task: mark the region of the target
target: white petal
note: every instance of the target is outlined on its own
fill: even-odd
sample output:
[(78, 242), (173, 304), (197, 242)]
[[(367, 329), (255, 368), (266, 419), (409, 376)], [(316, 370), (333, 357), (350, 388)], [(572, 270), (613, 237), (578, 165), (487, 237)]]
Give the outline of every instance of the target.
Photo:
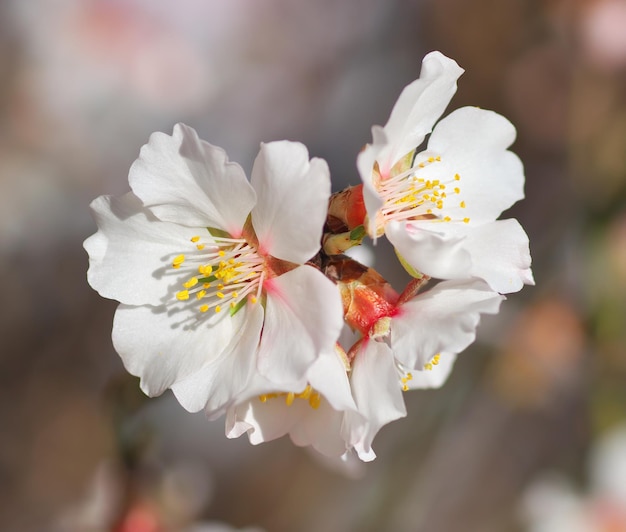
[(513, 219), (506, 219), (474, 227), (459, 225), (451, 228), (456, 236), (465, 237), (462, 244), (471, 256), (471, 266), (468, 272), (468, 277), (477, 277), (485, 280), (493, 290), (502, 293), (510, 293), (519, 291), (526, 284), (535, 285), (531, 269), (531, 261), (528, 237), (517, 220)]
[(342, 413), (335, 410), (324, 399), (318, 409), (313, 409), (306, 400), (296, 398), (291, 405), (287, 405), (285, 397), (280, 396), (262, 402), (258, 399), (253, 399), (229, 411), (226, 430), (228, 438), (237, 437), (247, 431), (250, 442), (254, 445), (273, 440), (283, 436), (289, 434), (293, 443), (299, 446), (312, 446), (320, 452), (328, 456), (339, 457), (346, 452), (347, 446), (341, 437)]
[(372, 126), (372, 144), (368, 144), (357, 156), (357, 167), (363, 183), (363, 196), (368, 218), (368, 227), (366, 228), (369, 235), (375, 238), (376, 232), (375, 224), (376, 220), (376, 214), (383, 202), (376, 189), (373, 177), (373, 172), (374, 164), (388, 146), (388, 139), (382, 127), (378, 126)]
[(472, 107), (465, 107), (455, 111), (439, 122), (433, 131), (428, 143), (428, 149), (438, 153), (441, 157), (441, 163), (430, 166), (428, 178), (448, 179), (457, 174), (461, 177), (458, 183), (461, 192), (457, 199), (465, 201), (466, 208), (460, 207), (454, 196), (449, 195), (445, 202), (446, 213), (453, 219), (462, 219), (468, 216), (473, 224), (493, 221), (506, 209), (524, 197), (524, 175), (523, 166), (518, 157), (506, 149), (514, 142), (516, 134), (514, 126), (506, 119), (497, 113)]
[(163, 303), (168, 294), (173, 298), (172, 287), (180, 285), (183, 281), (179, 273), (172, 270), (171, 265), (172, 259), (188, 249), (193, 249), (190, 239), (198, 230), (158, 220), (147, 210), (133, 194), (129, 193), (119, 199), (105, 196), (98, 197), (91, 205), (99, 230), (84, 242), (84, 246), (89, 255), (90, 261), (88, 280), (91, 286), (104, 297), (115, 299), (123, 303), (134, 305), (149, 304), (157, 305)]
[(255, 203), (255, 193), (240, 166), (228, 161), (225, 151), (199, 139), (195, 130), (182, 124), (176, 124), (172, 136), (157, 132), (151, 135), (149, 142), (142, 147), (140, 155), (130, 169), (129, 182), (133, 191), (154, 214), (162, 220), (197, 227), (212, 227), (227, 231), (232, 236), (239, 237), (245, 221)]
[(499, 306), (504, 297), (490, 289), (487, 284), (479, 280), (468, 281), (443, 281), (430, 290), (420, 294), (400, 307), (397, 316), (392, 319), (391, 328), (391, 344), (395, 357), (407, 367), (420, 369), (436, 355), (443, 352), (452, 354), (461, 352), (474, 341), (481, 313), (493, 314), (498, 312)]
[(149, 396), (158, 395), (177, 382), (188, 377), (210, 363), (228, 354), (233, 337), (239, 335), (247, 316), (246, 307), (232, 317), (226, 313), (218, 315), (199, 317), (199, 313), (189, 305), (181, 304), (156, 307), (120, 305), (115, 315), (113, 326), (113, 343), (129, 373), (141, 378), (141, 389)]
[(356, 410), (356, 406), (352, 397), (350, 385), (344, 364), (340, 357), (334, 352), (322, 354), (313, 365), (307, 374), (308, 381), (314, 389), (321, 393), (335, 410)]
[(218, 357), (211, 360), (197, 371), (185, 378), (174, 383), (171, 388), (181, 405), (189, 411), (194, 412), (204, 409), (206, 414), (209, 418), (215, 418), (222, 414), (224, 409), (235, 396), (239, 394), (247, 388), (256, 369), (257, 353), (264, 313), (261, 305), (248, 303), (245, 320), (241, 320), (240, 328), (234, 330), (229, 344)]
[(455, 61), (438, 52), (431, 52), (423, 59), (420, 77), (405, 88), (395, 104), (389, 119), (384, 129), (389, 140), (390, 148), (388, 152), (378, 159), (383, 175), (402, 157), (420, 145), (427, 134), (431, 132), (434, 124), (444, 111), (456, 91), (457, 85), (456, 81), (464, 71)]
[(251, 182), (257, 194), (257, 203), (252, 212), (252, 222), (258, 239), (261, 252), (285, 260), (299, 264), (303, 264), (314, 256), (319, 250), (322, 233), (327, 214), (328, 202), (331, 192), (330, 175), (327, 163), (323, 159), (315, 158), (310, 160), (306, 147), (301, 143), (285, 141), (279, 141), (262, 145), (253, 167)]
[(332, 351), (338, 338), (343, 325), (343, 310), (338, 288), (318, 270), (308, 265), (304, 265), (282, 275), (266, 281), (263, 287), (267, 294), (265, 323), (262, 335), (259, 357), (259, 369), (262, 374), (278, 385), (299, 380), (304, 376), (313, 363), (322, 353)]
[(446, 381), (453, 368), (457, 355), (444, 352), (440, 354), (440, 358), (438, 364), (434, 365), (431, 370), (419, 370), (412, 372), (412, 379), (406, 383), (410, 389), (423, 389), (438, 388), (442, 386)]
[(456, 235), (450, 231), (451, 223), (413, 222), (389, 222), (386, 227), (386, 235), (402, 258), (417, 270), (429, 276), (441, 279), (467, 278), (471, 265), (471, 258), (464, 241), (464, 235)]
[(392, 352), (385, 343), (376, 341), (366, 341), (356, 355), (353, 365), (351, 379), (353, 393), (359, 412), (366, 420), (364, 428), (358, 425), (362, 422), (360, 418), (355, 419), (350, 412), (346, 413), (346, 429), (353, 434), (361, 434), (359, 441), (355, 445), (355, 449), (362, 460), (369, 461), (376, 457), (371, 445), (376, 434), (386, 424), (396, 419), (406, 416), (406, 410), (400, 386), (400, 381)]

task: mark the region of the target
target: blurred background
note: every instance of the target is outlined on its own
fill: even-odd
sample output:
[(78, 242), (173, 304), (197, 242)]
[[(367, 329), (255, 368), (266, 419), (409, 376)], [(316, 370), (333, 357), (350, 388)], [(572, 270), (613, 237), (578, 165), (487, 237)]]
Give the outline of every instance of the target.
[[(625, 438), (613, 444), (613, 455), (597, 451), (626, 419), (626, 4), (621, 0), (320, 0), (305, 2), (282, 0), (4, 0), (0, 5), (0, 286), (2, 293), (0, 375), (0, 528), (9, 531), (181, 531), (200, 521), (222, 521), (236, 527), (256, 526), (269, 531), (574, 531), (555, 516), (585, 515), (593, 530), (626, 531), (624, 489), (599, 489), (593, 455), (604, 455), (604, 471), (622, 471), (612, 484), (626, 486)], [(260, 142), (286, 138), (305, 142), (311, 154), (328, 160), (336, 190), (359, 182), (354, 158), (370, 137), (371, 124), (384, 124), (401, 89), (418, 76), (422, 57), (436, 48), (466, 69), (450, 109), (471, 104), (501, 112), (519, 128), (514, 150), (526, 164), (526, 199), (504, 216), (518, 218), (529, 234), (537, 284), (509, 297), (498, 316), (483, 320), (478, 343), (461, 356), (450, 380), (441, 390), (406, 393), (409, 416), (384, 428), (374, 442), (378, 460), (346, 475), (285, 439), (257, 447), (224, 437), (222, 423), (186, 413), (168, 393), (157, 399), (143, 398), (136, 379), (126, 374), (111, 344), (110, 331), (116, 303), (102, 299), (86, 284), (87, 257), (81, 242), (96, 230), (87, 205), (98, 195), (125, 193), (129, 166), (152, 131), (171, 132), (174, 123), (184, 121), (249, 171)], [(399, 276), (392, 251), (382, 247), (375, 265), (392, 283)]]

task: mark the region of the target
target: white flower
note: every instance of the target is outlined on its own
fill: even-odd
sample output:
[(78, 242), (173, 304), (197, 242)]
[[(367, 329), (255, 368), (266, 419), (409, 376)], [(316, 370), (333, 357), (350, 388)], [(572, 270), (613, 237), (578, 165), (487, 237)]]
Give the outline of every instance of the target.
[[(471, 107), (456, 110), (433, 127), (456, 91), (456, 81), (463, 71), (454, 61), (433, 51), (424, 58), (420, 77), (403, 90), (384, 128), (375, 125), (372, 129), (373, 141), (358, 155), (357, 164), (363, 183), (364, 200), (368, 216), (367, 231), (374, 238), (386, 234), (410, 273), (415, 270), (440, 279), (482, 278), (496, 291), (506, 293), (520, 290), (524, 283), (533, 285), (527, 236), (516, 219), (495, 221), (501, 213), (523, 197), (524, 173), (520, 159), (507, 149), (515, 139), (515, 130), (511, 123), (496, 113)], [(416, 150), (432, 130), (426, 151)]]
[(482, 313), (492, 314), (497, 312), (504, 297), (490, 289), (482, 280), (461, 281), (453, 280), (443, 282), (405, 302), (400, 301), (387, 316), (379, 319), (351, 354), (353, 358), (351, 380), (352, 391), (359, 412), (365, 420), (365, 427), (360, 419), (354, 418), (347, 414), (347, 431), (352, 435), (352, 439), (360, 437), (354, 448), (362, 460), (368, 461), (376, 458), (370, 444), (382, 426), (407, 414), (402, 393), (410, 389), (439, 387), (444, 383), (450, 373), (455, 357), (475, 340), (477, 327)]
[(252, 397), (242, 401), (227, 411), (226, 432), (229, 438), (237, 437), (247, 432), (251, 444), (257, 444), (275, 439), (289, 433), (292, 442), (299, 446), (310, 446), (325, 456), (336, 458), (340, 458), (352, 447), (349, 435), (345, 433), (343, 422), (345, 412), (351, 412), (356, 419), (360, 419), (352, 396), (347, 374), (345, 355), (335, 352), (329, 352), (319, 357), (309, 371), (304, 381), (293, 385), (278, 392), (275, 385), (260, 376), (256, 377), (249, 390), (254, 390)]
[(303, 144), (284, 141), (263, 144), (255, 161), (250, 183), (239, 165), (228, 161), (223, 150), (201, 141), (193, 129), (178, 124), (171, 136), (155, 132), (130, 170), (129, 181), (132, 192), (121, 198), (99, 197), (92, 204), (99, 230), (83, 244), (90, 255), (89, 282), (102, 296), (120, 301), (113, 325), (113, 343), (129, 372), (140, 377), (142, 390), (153, 397), (170, 387), (184, 407), (194, 412), (206, 407), (208, 414), (216, 414), (245, 389), (256, 369), (277, 385), (301, 380), (320, 354), (333, 348), (342, 326), (342, 307), (336, 287), (320, 271), (305, 263), (318, 252), (330, 191), (329, 169), (323, 159), (310, 159)]

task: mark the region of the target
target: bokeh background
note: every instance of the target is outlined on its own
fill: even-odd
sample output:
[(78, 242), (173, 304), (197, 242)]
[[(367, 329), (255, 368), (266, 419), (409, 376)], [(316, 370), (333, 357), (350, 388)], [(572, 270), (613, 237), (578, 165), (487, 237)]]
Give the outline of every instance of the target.
[[(578, 496), (578, 509), (602, 520), (609, 513), (626, 529), (611, 495), (595, 493), (588, 458), (599, 440), (626, 419), (626, 4), (623, 0), (314, 0), (3, 0), (0, 7), (0, 528), (9, 531), (183, 531), (195, 522), (216, 521), (274, 531), (529, 531), (554, 509), (550, 497), (533, 487), (547, 475), (557, 475)], [(111, 347), (110, 330), (116, 303), (102, 299), (86, 284), (87, 257), (80, 244), (96, 230), (87, 205), (98, 195), (125, 193), (129, 166), (152, 131), (170, 132), (174, 123), (184, 121), (249, 171), (260, 142), (284, 138), (305, 142), (312, 154), (328, 160), (336, 190), (358, 182), (354, 157), (370, 137), (371, 124), (384, 124), (401, 88), (418, 76), (422, 56), (439, 49), (466, 69), (450, 109), (466, 104), (497, 110), (519, 128), (514, 149), (526, 163), (526, 197), (506, 215), (518, 218), (529, 234), (537, 284), (509, 297), (498, 316), (483, 320), (477, 344), (461, 356), (451, 378), (441, 390), (407, 393), (408, 417), (384, 428), (375, 441), (378, 460), (346, 475), (285, 439), (258, 447), (224, 438), (222, 423), (186, 413), (168, 393), (157, 399), (145, 399)], [(376, 267), (393, 282), (399, 275), (389, 248), (380, 247)]]

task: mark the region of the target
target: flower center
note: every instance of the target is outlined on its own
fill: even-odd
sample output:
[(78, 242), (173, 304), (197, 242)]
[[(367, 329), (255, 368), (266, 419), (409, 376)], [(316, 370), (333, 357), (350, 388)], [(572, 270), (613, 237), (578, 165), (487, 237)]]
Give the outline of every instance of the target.
[(287, 406), (291, 406), (296, 398), (306, 400), (311, 408), (318, 409), (321, 403), (321, 395), (317, 392), (308, 384), (305, 389), (301, 393), (288, 392), (284, 392), (265, 394), (259, 396), (259, 400), (264, 403), (271, 399), (273, 399), (284, 396)]
[(237, 239), (213, 236), (205, 243), (200, 236), (194, 236), (190, 239), (196, 249), (188, 256), (181, 254), (173, 259), (171, 268), (178, 269), (184, 268), (194, 272), (183, 284), (184, 289), (177, 292), (176, 297), (179, 301), (186, 301), (195, 298), (198, 302), (200, 312), (205, 313), (211, 309), (218, 313), (227, 306), (233, 316), (248, 300), (255, 304), (260, 296), (265, 276), (265, 259), (257, 253), (256, 247), (251, 246), (244, 238)]
[(441, 156), (427, 152), (423, 152), (417, 155), (411, 167), (405, 170), (401, 167), (405, 164), (406, 158), (401, 159), (391, 171), (390, 176), (385, 179), (381, 179), (377, 184), (378, 191), (384, 203), (377, 213), (377, 233), (384, 234), (384, 224), (390, 221), (419, 220), (431, 220), (435, 222), (449, 222), (453, 221), (469, 223), (469, 218), (453, 218), (445, 212), (452, 201), (456, 207), (466, 208), (465, 201), (460, 198), (461, 190), (460, 186), (461, 176), (457, 173), (443, 179), (428, 179), (426, 175), (428, 167), (441, 162)]

